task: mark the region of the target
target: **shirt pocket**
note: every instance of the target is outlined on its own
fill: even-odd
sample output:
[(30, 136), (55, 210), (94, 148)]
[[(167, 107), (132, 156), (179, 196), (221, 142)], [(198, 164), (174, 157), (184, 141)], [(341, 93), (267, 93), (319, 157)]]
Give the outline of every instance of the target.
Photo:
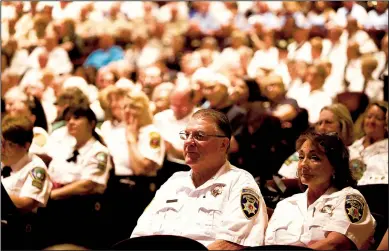
[(155, 220), (153, 220), (152, 225), (152, 229), (154, 233), (155, 234), (159, 233), (162, 234), (162, 228), (165, 234), (170, 231), (173, 232), (176, 230), (176, 226), (178, 225), (180, 216), (180, 212), (183, 206), (183, 203), (174, 202), (170, 203), (165, 203), (155, 211)]
[(273, 222), (272, 231), (271, 235), (273, 240), (271, 241), (275, 244), (283, 244), (285, 245), (290, 244), (296, 242), (300, 239), (301, 232), (301, 228), (296, 227), (296, 225), (293, 225), (293, 221), (288, 219), (289, 220), (285, 219), (281, 221), (281, 220)]
[(324, 229), (326, 225), (330, 223), (330, 218), (326, 215), (323, 215), (313, 218), (310, 224), (308, 224), (308, 230), (310, 234), (310, 240), (312, 241), (316, 241), (320, 240), (325, 239), (325, 235), (326, 231)]
[(203, 229), (207, 232), (212, 231), (213, 227), (213, 226), (217, 224), (217, 221), (222, 212), (222, 210), (221, 212), (222, 206), (221, 195), (219, 200), (219, 198), (213, 198), (213, 200), (209, 199), (206, 199), (200, 202), (198, 208), (198, 215), (196, 223), (199, 227)]

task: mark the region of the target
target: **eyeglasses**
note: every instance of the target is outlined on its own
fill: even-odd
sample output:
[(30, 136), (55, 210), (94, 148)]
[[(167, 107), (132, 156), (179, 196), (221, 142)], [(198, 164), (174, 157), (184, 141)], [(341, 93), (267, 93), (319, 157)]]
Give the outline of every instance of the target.
[(188, 133), (184, 131), (183, 131), (179, 133), (180, 137), (183, 140), (187, 140), (192, 134), (192, 138), (196, 140), (197, 141), (206, 141), (210, 138), (208, 137), (218, 137), (222, 138), (223, 137), (227, 137), (224, 135), (219, 135), (207, 134), (203, 132), (199, 131), (194, 132), (190, 133)]

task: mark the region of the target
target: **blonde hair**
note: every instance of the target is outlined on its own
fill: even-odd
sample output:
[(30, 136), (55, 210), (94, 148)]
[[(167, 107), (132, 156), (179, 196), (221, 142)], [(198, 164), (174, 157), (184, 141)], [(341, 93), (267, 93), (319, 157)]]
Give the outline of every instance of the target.
[(116, 95), (120, 97), (124, 97), (129, 91), (129, 90), (117, 87), (118, 86), (110, 85), (103, 89), (103, 90), (99, 92), (99, 96), (98, 98), (101, 106), (105, 113), (105, 120), (108, 120), (113, 121), (117, 119), (113, 116), (111, 108), (111, 103), (112, 95)]
[[(384, 113), (386, 118), (388, 110), (388, 102), (384, 101), (376, 101), (369, 104), (362, 115), (360, 115), (355, 123), (354, 128), (355, 135), (355, 139), (359, 139), (366, 135), (363, 128), (364, 120), (369, 110), (372, 106), (376, 106), (380, 108)], [(386, 133), (385, 137), (387, 138), (388, 136), (387, 123), (387, 119), (385, 119), (386, 124), (385, 129), (386, 127)]]
[(340, 125), (340, 136), (343, 140), (346, 145), (350, 145), (353, 143), (354, 139), (354, 131), (353, 126), (354, 126), (351, 115), (349, 111), (346, 106), (340, 103), (334, 103), (334, 104), (327, 106), (323, 107), (320, 111), (327, 110), (333, 113)]
[(138, 120), (139, 118), (139, 127), (142, 127), (153, 123), (153, 116), (150, 107), (150, 102), (148, 97), (143, 91), (136, 89), (135, 90), (128, 92), (125, 96), (125, 98), (129, 104), (131, 104), (141, 109), (142, 112), (140, 114)]

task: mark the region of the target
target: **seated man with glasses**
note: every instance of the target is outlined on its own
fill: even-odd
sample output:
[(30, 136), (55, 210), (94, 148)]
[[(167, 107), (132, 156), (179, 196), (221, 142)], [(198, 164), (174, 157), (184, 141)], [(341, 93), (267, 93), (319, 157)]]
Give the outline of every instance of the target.
[(157, 192), (155, 197), (139, 219), (137, 225), (130, 238), (151, 235), (176, 235), (193, 239), (201, 243), (209, 249), (223, 250), (241, 249), (248, 246), (258, 246), (263, 244), (264, 233), (268, 220), (266, 207), (258, 186), (251, 174), (230, 164), (227, 159), (227, 153), (229, 148), (231, 135), (231, 127), (226, 116), (218, 111), (207, 109), (203, 109), (194, 113), (189, 121), (185, 130), (179, 133), (184, 142), (184, 154), (185, 162), (192, 170), (185, 172), (176, 172)]

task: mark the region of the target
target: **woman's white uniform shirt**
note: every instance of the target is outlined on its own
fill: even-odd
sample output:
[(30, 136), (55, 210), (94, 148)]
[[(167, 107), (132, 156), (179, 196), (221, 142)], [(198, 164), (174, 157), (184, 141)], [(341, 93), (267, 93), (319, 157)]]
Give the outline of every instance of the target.
[[(107, 184), (109, 176), (109, 172), (112, 166), (109, 153), (107, 148), (94, 138), (92, 137), (87, 143), (78, 150), (79, 154), (77, 157), (76, 162), (69, 162), (65, 159), (58, 158), (54, 158), (49, 165), (49, 174), (53, 182), (58, 184), (65, 185), (81, 180), (89, 180), (98, 184), (95, 193), (103, 193)], [(69, 158), (73, 156), (68, 156)]]
[[(109, 121), (105, 121), (101, 127), (101, 132), (109, 150), (112, 155), (115, 166), (115, 174), (121, 176), (129, 176), (133, 175), (133, 171), (131, 168), (128, 145), (126, 138), (126, 125), (122, 123), (116, 125)], [(138, 138), (138, 148), (142, 156), (157, 163), (160, 166), (162, 166), (165, 152), (165, 146), (158, 131), (153, 124), (151, 124), (140, 128)]]
[[(383, 140), (376, 142), (368, 147), (364, 148), (363, 143), (364, 137), (363, 137), (352, 144), (349, 148), (350, 158), (353, 174), (356, 174), (357, 177), (361, 177), (358, 181), (358, 185), (377, 184), (388, 184), (388, 140), (387, 138)], [(366, 166), (365, 168), (361, 165), (354, 165), (359, 162), (355, 162), (352, 160), (361, 160)]]
[(10, 176), (2, 179), (1, 181), (8, 194), (12, 194), (21, 197), (25, 197), (33, 199), (39, 203), (37, 207), (33, 209), (33, 213), (37, 211), (38, 207), (45, 207), (49, 198), (53, 185), (47, 173), (47, 168), (43, 161), (37, 156), (31, 153), (28, 153), (14, 165), (10, 166), (12, 170)]
[(323, 240), (329, 232), (336, 232), (344, 235), (352, 241), (358, 249), (367, 249), (371, 243), (376, 223), (370, 212), (367, 204), (360, 192), (350, 187), (339, 190), (330, 187), (323, 195), (307, 208), (307, 192), (294, 195), (278, 203), (267, 227), (265, 238), (265, 245), (294, 245), (303, 244), (307, 246), (310, 242)]
[(177, 235), (193, 239), (207, 246), (218, 239), (229, 241), (245, 246), (258, 246), (263, 244), (264, 233), (267, 225), (268, 218), (265, 203), (260, 192), (259, 188), (251, 174), (244, 170), (234, 167), (227, 161), (212, 178), (196, 189), (191, 178), (192, 171), (182, 172), (176, 172), (157, 192), (155, 197), (139, 219), (131, 237), (150, 235)]

